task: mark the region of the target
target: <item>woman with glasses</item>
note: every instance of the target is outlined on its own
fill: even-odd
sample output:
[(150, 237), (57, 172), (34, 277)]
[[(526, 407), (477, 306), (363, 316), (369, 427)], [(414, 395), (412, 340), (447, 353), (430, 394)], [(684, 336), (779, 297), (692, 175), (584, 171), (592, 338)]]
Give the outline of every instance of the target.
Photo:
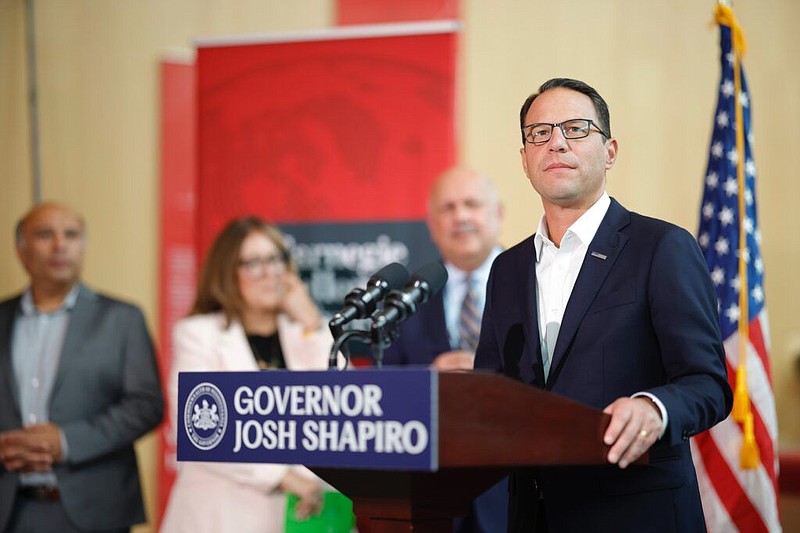
[[(184, 371), (241, 371), (277, 368), (296, 370), (325, 370), (332, 339), (317, 309), (291, 263), (282, 235), (275, 227), (256, 217), (244, 217), (231, 221), (216, 238), (203, 265), (193, 306), (189, 316), (176, 324), (173, 337), (173, 369), (170, 387), (171, 417), (175, 416), (177, 401), (177, 373)], [(303, 467), (275, 464), (243, 464), (190, 462), (181, 464), (162, 525), (161, 532), (276, 532), (284, 530), (287, 492), (299, 497), (296, 511), (299, 519), (320, 512), (322, 482)]]

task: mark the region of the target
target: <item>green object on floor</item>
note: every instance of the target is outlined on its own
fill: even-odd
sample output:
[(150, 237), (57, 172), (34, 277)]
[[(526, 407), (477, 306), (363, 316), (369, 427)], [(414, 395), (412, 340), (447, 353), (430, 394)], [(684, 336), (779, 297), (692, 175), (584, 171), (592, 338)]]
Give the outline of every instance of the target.
[(351, 500), (339, 492), (325, 492), (323, 496), (323, 505), (321, 513), (302, 520), (297, 519), (295, 513), (298, 497), (292, 494), (288, 494), (287, 501), (286, 524), (285, 533), (350, 533), (355, 528), (355, 516), (353, 512)]

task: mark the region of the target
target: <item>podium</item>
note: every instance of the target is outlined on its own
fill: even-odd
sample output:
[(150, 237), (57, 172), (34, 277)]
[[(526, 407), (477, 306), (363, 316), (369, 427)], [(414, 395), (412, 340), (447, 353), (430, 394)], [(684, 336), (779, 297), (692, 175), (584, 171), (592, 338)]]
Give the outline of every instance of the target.
[(467, 514), (472, 500), (507, 475), (512, 467), (532, 465), (583, 465), (606, 464), (607, 447), (601, 439), (611, 417), (598, 410), (496, 374), (477, 372), (438, 372), (439, 401), (438, 406), (439, 428), (438, 442), (439, 468), (434, 472), (344, 469), (315, 467), (314, 472), (353, 500), (355, 515), (368, 520), (370, 533), (419, 532), (451, 532), (453, 518)]
[[(287, 463), (304, 464), (353, 501), (355, 514), (374, 533), (452, 531), (452, 518), (466, 514), (473, 499), (507, 475), (514, 466), (605, 464), (608, 448), (601, 439), (610, 417), (598, 410), (497, 374), (480, 372), (440, 372), (421, 368), (316, 372), (182, 373), (179, 378), (179, 420), (184, 420), (185, 434), (178, 430), (178, 460)], [(408, 429), (404, 434), (410, 451), (391, 450), (386, 437), (377, 438), (375, 427), (385, 429), (382, 424)], [(327, 405), (320, 398), (329, 397), (341, 402), (341, 413), (332, 399)], [(339, 421), (322, 423), (329, 414), (339, 416)]]

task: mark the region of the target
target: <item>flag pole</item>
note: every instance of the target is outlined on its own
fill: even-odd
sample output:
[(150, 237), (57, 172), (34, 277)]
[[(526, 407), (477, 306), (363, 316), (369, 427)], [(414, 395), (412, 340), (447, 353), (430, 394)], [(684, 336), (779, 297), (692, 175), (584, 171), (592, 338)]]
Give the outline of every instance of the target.
[(739, 350), (734, 393), (734, 403), (732, 415), (735, 420), (743, 425), (743, 440), (740, 452), (740, 466), (744, 469), (756, 469), (760, 461), (759, 452), (753, 429), (753, 417), (747, 384), (747, 355), (749, 343), (749, 288), (747, 274), (747, 250), (745, 221), (746, 215), (745, 190), (745, 156), (744, 117), (742, 101), (741, 61), (747, 46), (742, 29), (739, 25), (727, 0), (719, 0), (715, 15), (716, 22), (729, 27), (731, 31), (734, 81), (734, 105), (735, 111), (738, 197), (739, 225), (739, 255), (738, 260), (739, 308), (738, 331)]

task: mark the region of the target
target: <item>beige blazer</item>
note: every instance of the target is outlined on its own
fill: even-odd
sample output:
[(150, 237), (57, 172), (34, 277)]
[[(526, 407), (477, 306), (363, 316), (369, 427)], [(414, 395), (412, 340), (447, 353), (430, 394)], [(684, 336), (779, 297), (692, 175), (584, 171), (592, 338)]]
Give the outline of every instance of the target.
[[(179, 464), (177, 478), (172, 490), (162, 525), (161, 533), (250, 533), (280, 532), (284, 530), (286, 498), (278, 486), (290, 467), (309, 477), (314, 475), (304, 467), (277, 464), (211, 463), (187, 462)], [(177, 430), (177, 376), (180, 371), (256, 371), (258, 368), (241, 323), (235, 322), (225, 329), (223, 314), (215, 313), (188, 317), (177, 323), (173, 333), (173, 365), (169, 390), (170, 402), (169, 412), (173, 435)], [(292, 370), (326, 370), (332, 339), (327, 327), (311, 333), (304, 332), (302, 326), (281, 315), (278, 319), (278, 332), (287, 367)]]

